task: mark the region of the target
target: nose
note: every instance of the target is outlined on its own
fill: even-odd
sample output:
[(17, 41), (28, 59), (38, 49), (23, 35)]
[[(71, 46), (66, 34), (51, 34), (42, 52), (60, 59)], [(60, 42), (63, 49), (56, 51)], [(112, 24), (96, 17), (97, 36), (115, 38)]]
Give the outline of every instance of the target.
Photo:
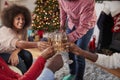
[(20, 19), (20, 23), (24, 23), (26, 21), (24, 19)]

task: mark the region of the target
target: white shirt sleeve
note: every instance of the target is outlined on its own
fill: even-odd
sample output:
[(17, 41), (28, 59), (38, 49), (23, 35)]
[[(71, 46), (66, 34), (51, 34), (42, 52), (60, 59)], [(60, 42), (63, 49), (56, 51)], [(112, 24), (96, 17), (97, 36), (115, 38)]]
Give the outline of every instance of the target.
[(118, 53), (113, 53), (113, 55), (109, 56), (102, 54), (98, 54), (98, 58), (96, 62), (94, 62), (104, 67), (112, 69), (120, 68), (120, 54)]
[(37, 79), (38, 80), (54, 80), (54, 74), (50, 69), (46, 68), (44, 68), (44, 69), (40, 75)]

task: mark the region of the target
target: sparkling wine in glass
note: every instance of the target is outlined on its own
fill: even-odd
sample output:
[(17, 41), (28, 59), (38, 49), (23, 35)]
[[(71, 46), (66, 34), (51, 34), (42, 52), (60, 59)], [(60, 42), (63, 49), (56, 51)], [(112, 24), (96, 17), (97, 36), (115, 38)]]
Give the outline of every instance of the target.
[(65, 63), (71, 64), (73, 61), (69, 59), (69, 57), (67, 51), (68, 51), (66, 47), (63, 45), (68, 42), (68, 39), (66, 33), (61, 33), (57, 32), (59, 33), (54, 34), (54, 41), (53, 39), (54, 43), (53, 41), (54, 48), (56, 52), (61, 54)]

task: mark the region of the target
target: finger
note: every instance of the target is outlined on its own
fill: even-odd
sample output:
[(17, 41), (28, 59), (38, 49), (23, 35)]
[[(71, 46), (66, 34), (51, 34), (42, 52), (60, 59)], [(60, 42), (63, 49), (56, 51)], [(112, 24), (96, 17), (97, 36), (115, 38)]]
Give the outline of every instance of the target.
[(11, 65), (12, 61), (11, 56), (8, 61), (8, 63), (10, 63)]
[(44, 48), (47, 49), (45, 48), (50, 47), (50, 45), (42, 45), (37, 48)]
[(17, 66), (18, 62), (18, 60), (16, 60), (14, 66)]
[(42, 42), (38, 42), (37, 46), (38, 44), (38, 46), (47, 45), (48, 43), (49, 42), (40, 41)]
[(8, 63), (10, 63), (10, 59), (9, 58)]
[(10, 61), (12, 66), (14, 66), (14, 60), (12, 60)]

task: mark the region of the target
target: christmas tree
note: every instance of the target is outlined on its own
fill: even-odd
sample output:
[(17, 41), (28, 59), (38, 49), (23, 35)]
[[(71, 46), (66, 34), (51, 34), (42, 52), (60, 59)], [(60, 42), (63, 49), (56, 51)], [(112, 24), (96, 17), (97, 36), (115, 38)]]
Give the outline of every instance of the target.
[(34, 3), (38, 6), (36, 6), (34, 11), (33, 14), (34, 14), (33, 17), (34, 17), (32, 23), (32, 25), (33, 29), (38, 30), (42, 30), (46, 32), (50, 32), (54, 31), (58, 29), (60, 24), (59, 21), (60, 23), (59, 18), (59, 8), (58, 1), (56, 0), (38, 0)]

